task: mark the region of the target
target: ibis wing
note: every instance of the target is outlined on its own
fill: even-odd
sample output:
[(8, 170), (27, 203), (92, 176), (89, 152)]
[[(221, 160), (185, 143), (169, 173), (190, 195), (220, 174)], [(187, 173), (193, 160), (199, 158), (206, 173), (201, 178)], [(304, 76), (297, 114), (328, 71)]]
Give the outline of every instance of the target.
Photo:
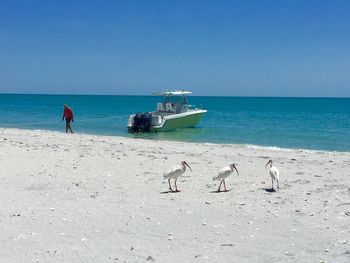
[(221, 169), (216, 176), (213, 177), (213, 180), (219, 180), (225, 178), (233, 172), (231, 171), (230, 167), (225, 167)]
[(173, 176), (182, 171), (183, 170), (181, 165), (176, 165), (174, 166), (165, 173), (164, 174), (164, 178), (168, 178)]
[(271, 167), (270, 170), (270, 174), (272, 178), (273, 176), (273, 179), (275, 179), (279, 180), (279, 169), (276, 167)]

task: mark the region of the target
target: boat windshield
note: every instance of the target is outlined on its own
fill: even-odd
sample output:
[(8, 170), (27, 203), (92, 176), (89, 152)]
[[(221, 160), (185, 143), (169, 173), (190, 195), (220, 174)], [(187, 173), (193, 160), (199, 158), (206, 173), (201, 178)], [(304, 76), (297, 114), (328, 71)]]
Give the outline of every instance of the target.
[(158, 102), (157, 105), (157, 112), (175, 113), (179, 113), (188, 111), (189, 107), (187, 103), (187, 101), (186, 96), (182, 95), (183, 96), (177, 96), (165, 95), (164, 98), (163, 102)]
[(181, 105), (187, 104), (187, 100), (186, 96), (164, 96), (164, 103), (175, 103)]
[(180, 113), (185, 112), (189, 110), (189, 106), (187, 100), (186, 95), (192, 94), (192, 92), (183, 90), (179, 91), (168, 91), (152, 93), (155, 95), (162, 96), (164, 97), (163, 102), (158, 102), (157, 105), (157, 112), (174, 113)]

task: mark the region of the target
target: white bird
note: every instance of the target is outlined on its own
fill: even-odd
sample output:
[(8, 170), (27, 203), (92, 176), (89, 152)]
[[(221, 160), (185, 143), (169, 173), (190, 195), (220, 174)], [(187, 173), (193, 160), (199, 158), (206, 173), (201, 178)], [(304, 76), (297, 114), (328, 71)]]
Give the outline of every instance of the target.
[(235, 164), (230, 164), (230, 165), (223, 168), (219, 171), (218, 175), (217, 175), (213, 177), (213, 181), (215, 180), (219, 180), (221, 181), (218, 189), (218, 192), (220, 192), (221, 187), (222, 183), (224, 186), (225, 192), (227, 191), (225, 183), (225, 179), (230, 175), (233, 173), (234, 169), (236, 170), (238, 176), (239, 174), (239, 173), (237, 169)]
[(182, 161), (181, 164), (182, 165), (177, 165), (173, 166), (170, 170), (163, 174), (164, 175), (164, 179), (168, 179), (169, 187), (170, 190), (174, 192), (174, 191), (171, 186), (170, 181), (171, 178), (175, 179), (175, 192), (178, 192), (177, 186), (176, 181), (177, 183), (177, 178), (183, 174), (186, 170), (186, 165), (192, 171), (191, 167), (188, 165), (186, 161)]
[(271, 160), (269, 160), (267, 164), (265, 165), (265, 169), (269, 164), (270, 166), (269, 171), (271, 179), (272, 185), (272, 190), (274, 190), (273, 184), (275, 180), (276, 182), (277, 180), (277, 188), (279, 188), (279, 173), (280, 173), (278, 168), (274, 166), (273, 165), (273, 161)]

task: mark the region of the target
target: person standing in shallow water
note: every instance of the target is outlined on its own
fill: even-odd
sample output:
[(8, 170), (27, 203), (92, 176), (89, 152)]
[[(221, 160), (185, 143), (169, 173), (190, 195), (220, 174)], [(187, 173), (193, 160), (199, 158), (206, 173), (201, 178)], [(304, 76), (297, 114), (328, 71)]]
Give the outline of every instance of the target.
[(65, 118), (66, 122), (66, 133), (68, 133), (68, 129), (72, 134), (73, 132), (71, 126), (71, 122), (74, 122), (74, 118), (73, 111), (69, 108), (67, 104), (64, 105), (64, 110), (62, 118), (62, 122)]

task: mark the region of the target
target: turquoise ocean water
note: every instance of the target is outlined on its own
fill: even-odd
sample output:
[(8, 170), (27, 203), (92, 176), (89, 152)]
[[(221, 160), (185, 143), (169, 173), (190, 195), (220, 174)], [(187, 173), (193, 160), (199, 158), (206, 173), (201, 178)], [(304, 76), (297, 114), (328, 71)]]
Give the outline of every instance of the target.
[(199, 107), (207, 108), (208, 112), (196, 128), (179, 130), (165, 133), (136, 135), (127, 133), (127, 119), (129, 114), (154, 110), (156, 103), (162, 98), (150, 96), (98, 96), (32, 95), (2, 94), (0, 98), (0, 127), (6, 127), (63, 131), (65, 123), (61, 121), (63, 103), (71, 106), (75, 114), (74, 130), (80, 133), (134, 137), (153, 139), (217, 143), (247, 144), (276, 147), (336, 151), (350, 151), (350, 98), (277, 98), (233, 97), (201, 97), (189, 96), (189, 102)]

